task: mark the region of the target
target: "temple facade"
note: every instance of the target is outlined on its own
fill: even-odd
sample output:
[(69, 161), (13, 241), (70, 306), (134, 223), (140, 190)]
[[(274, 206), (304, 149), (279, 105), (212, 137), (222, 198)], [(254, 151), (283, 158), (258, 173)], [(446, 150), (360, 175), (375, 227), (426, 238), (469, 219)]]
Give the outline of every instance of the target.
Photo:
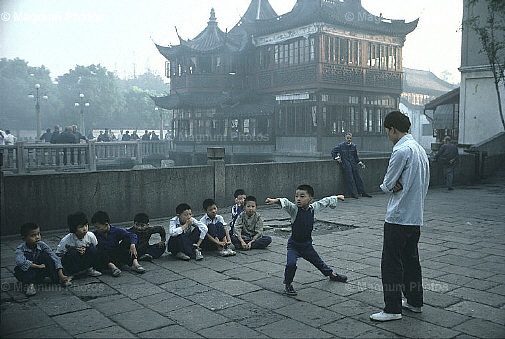
[(361, 151), (374, 152), (388, 151), (392, 148), (383, 133), (382, 122), (386, 113), (399, 107), (402, 90), (402, 49), (407, 34), (416, 29), (417, 21), (391, 20), (369, 13), (361, 4), (361, 0), (298, 0), (291, 11), (280, 15), (276, 13), (267, 0), (251, 0), (249, 7), (236, 25), (229, 32), (219, 29), (215, 11), (211, 10), (207, 27), (192, 40), (185, 40), (179, 36), (179, 45), (156, 47), (167, 60), (167, 74), (170, 78), (171, 87), (169, 96), (153, 98), (157, 106), (169, 110), (173, 116), (173, 140), (176, 152), (189, 153), (205, 153), (208, 146), (224, 146), (228, 155), (243, 154), (272, 160), (272, 157), (328, 157), (333, 146), (343, 140), (344, 133), (351, 132)]

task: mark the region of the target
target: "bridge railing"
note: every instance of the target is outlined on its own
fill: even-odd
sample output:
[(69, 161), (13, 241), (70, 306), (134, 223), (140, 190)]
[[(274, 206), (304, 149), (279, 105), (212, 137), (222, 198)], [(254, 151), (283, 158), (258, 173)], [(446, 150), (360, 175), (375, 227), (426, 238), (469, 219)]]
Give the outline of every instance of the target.
[(20, 174), (28, 172), (47, 171), (47, 170), (60, 171), (96, 171), (97, 165), (118, 162), (123, 158), (131, 159), (138, 163), (142, 163), (143, 158), (147, 157), (153, 154), (168, 155), (170, 150), (169, 143), (162, 141), (142, 141), (117, 142), (97, 142), (91, 141), (86, 143), (74, 144), (60, 144), (32, 143), (18, 142), (13, 145), (4, 145), (0, 146), (0, 170), (7, 172)]

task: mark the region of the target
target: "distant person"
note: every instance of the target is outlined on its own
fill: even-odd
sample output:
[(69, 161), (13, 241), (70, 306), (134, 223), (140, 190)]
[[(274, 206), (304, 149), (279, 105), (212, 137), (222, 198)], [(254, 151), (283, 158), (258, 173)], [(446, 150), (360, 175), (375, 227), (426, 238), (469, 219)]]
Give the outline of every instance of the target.
[(234, 193), (234, 202), (235, 202), (231, 209), (231, 215), (232, 219), (230, 223), (230, 229), (229, 231), (232, 236), (234, 233), (234, 228), (236, 221), (238, 217), (244, 209), (246, 194), (244, 189), (236, 189)]
[(80, 140), (88, 141), (87, 140), (87, 138), (83, 134), (78, 131), (77, 126), (78, 125), (72, 125), (72, 131), (74, 134), (79, 144)]
[(91, 222), (95, 229), (93, 232), (97, 238), (98, 242), (97, 248), (108, 257), (108, 261), (113, 262), (116, 268), (111, 268), (112, 276), (116, 277), (120, 275), (122, 271), (117, 267), (130, 266), (134, 272), (140, 273), (144, 273), (147, 271), (138, 263), (136, 245), (138, 240), (137, 235), (121, 228), (117, 227), (111, 225), (109, 215), (103, 211), (98, 211), (91, 217)]
[(124, 135), (123, 133), (122, 140), (123, 141), (130, 141), (131, 139), (131, 135), (130, 135), (128, 130), (127, 129)]
[(10, 130), (6, 129), (8, 130), (5, 130), (5, 135), (4, 139), (5, 145), (13, 145), (17, 141), (17, 137), (11, 134)]
[(87, 275), (93, 277), (98, 277), (103, 274), (96, 270), (104, 268), (108, 265), (110, 269), (115, 265), (105, 260), (105, 256), (100, 253), (96, 247), (98, 243), (96, 236), (88, 230), (88, 220), (86, 215), (82, 212), (76, 212), (67, 216), (67, 223), (70, 233), (63, 237), (57, 246), (56, 253), (61, 259), (62, 264), (66, 273), (73, 276), (80, 275)]
[[(386, 115), (384, 125), (388, 138), (394, 145), (386, 174), (380, 187), (382, 191), (390, 195), (386, 213), (383, 233), (384, 237), (383, 241), (381, 265), (381, 275), (385, 307), (381, 312), (370, 315), (370, 319), (376, 321), (383, 321), (398, 320), (402, 318), (402, 307), (418, 314), (422, 312), (423, 300), (423, 292), (421, 268), (419, 260), (418, 244), (420, 236), (420, 230), (423, 223), (423, 214), (424, 202), (428, 189), (430, 177), (428, 157), (423, 149), (408, 132), (411, 125), (409, 118), (397, 110)], [(402, 292), (406, 299), (402, 301)]]
[(40, 136), (39, 140), (49, 143), (51, 140), (52, 133), (50, 128), (47, 128), (45, 133), (44, 133)]
[(21, 234), (23, 243), (16, 248), (16, 265), (14, 269), (14, 275), (18, 281), (22, 282), (26, 288), (25, 293), (28, 297), (36, 294), (35, 284), (43, 283), (44, 277), (49, 277), (53, 283), (59, 283), (65, 287), (71, 285), (71, 279), (64, 274), (62, 265), (60, 259), (46, 243), (41, 240), (41, 235), (39, 226), (34, 223), (26, 223), (21, 226)]
[(222, 257), (232, 256), (236, 254), (231, 247), (232, 246), (231, 239), (226, 223), (221, 215), (218, 214), (218, 210), (216, 202), (212, 199), (205, 199), (203, 202), (203, 209), (205, 214), (199, 221), (207, 226), (208, 231), (206, 237), (202, 243), (202, 247), (206, 248), (217, 249)]
[(93, 132), (93, 131), (91, 128), (88, 132), (87, 138), (89, 139), (87, 140), (94, 140), (95, 138)]
[(145, 132), (141, 139), (143, 141), (149, 141), (150, 139), (150, 137), (151, 133), (149, 132), (147, 131), (149, 130), (145, 130)]
[(358, 194), (364, 197), (373, 197), (366, 193), (362, 179), (359, 173), (359, 166), (364, 169), (366, 165), (359, 159), (356, 145), (352, 141), (352, 134), (348, 132), (345, 136), (345, 141), (336, 145), (331, 152), (333, 159), (337, 161), (341, 166), (347, 191), (347, 195), (358, 200)]
[(122, 141), (123, 134), (123, 130), (122, 129), (117, 133), (116, 137), (117, 141)]
[(434, 159), (439, 162), (440, 162), (443, 167), (444, 178), (445, 180), (445, 184), (448, 190), (453, 190), (453, 186), (454, 170), (456, 162), (459, 156), (457, 146), (451, 142), (451, 137), (447, 135), (444, 139), (444, 144), (441, 146)]
[(200, 246), (206, 236), (208, 229), (206, 225), (192, 217), (191, 207), (185, 203), (181, 203), (176, 208), (176, 216), (170, 219), (169, 226), (169, 230), (168, 251), (181, 260), (190, 260), (191, 257), (198, 261), (203, 259)]
[(140, 140), (140, 137), (138, 135), (136, 130), (134, 131), (133, 132), (131, 136), (131, 140)]
[(313, 265), (325, 276), (329, 276), (331, 281), (343, 282), (347, 282), (347, 276), (336, 273), (322, 260), (314, 248), (312, 242), (312, 234), (315, 218), (315, 212), (323, 209), (327, 207), (335, 208), (338, 200), (344, 200), (344, 195), (326, 197), (315, 202), (313, 201), (314, 191), (310, 185), (299, 185), (295, 191), (295, 204), (285, 198), (267, 198), (265, 202), (268, 204), (278, 204), (290, 215), (292, 231), (287, 244), (287, 261), (284, 274), (285, 293), (289, 296), (294, 296), (298, 294), (292, 285), (297, 267), (297, 262), (298, 258), (302, 257)]
[(151, 135), (151, 139), (149, 140), (154, 141), (158, 141), (160, 140), (158, 135), (154, 132), (156, 131), (152, 131)]
[(55, 125), (51, 137), (50, 142), (51, 144), (55, 144), (59, 143), (58, 138), (59, 140), (60, 131), (60, 127), (59, 125)]
[(2, 130), (0, 130), (0, 145), (5, 145), (5, 139), (6, 135), (4, 131)]
[(244, 209), (238, 217), (234, 229), (234, 233), (231, 238), (232, 242), (237, 250), (265, 249), (272, 241), (271, 237), (264, 235), (263, 230), (264, 226), (262, 217), (257, 211), (257, 204), (255, 196), (247, 196), (245, 199), (245, 205)]
[[(166, 230), (161, 226), (149, 226), (149, 216), (145, 213), (137, 213), (134, 217), (134, 226), (126, 230), (137, 235), (137, 246), (136, 244), (138, 260), (143, 261), (152, 261), (153, 259), (157, 259), (161, 257), (165, 251), (166, 247)], [(150, 241), (152, 234), (158, 234), (160, 237), (160, 241), (151, 245)]]
[(58, 136), (57, 143), (62, 144), (74, 144), (79, 142), (77, 137), (75, 133), (73, 131), (72, 126), (67, 126), (62, 133)]

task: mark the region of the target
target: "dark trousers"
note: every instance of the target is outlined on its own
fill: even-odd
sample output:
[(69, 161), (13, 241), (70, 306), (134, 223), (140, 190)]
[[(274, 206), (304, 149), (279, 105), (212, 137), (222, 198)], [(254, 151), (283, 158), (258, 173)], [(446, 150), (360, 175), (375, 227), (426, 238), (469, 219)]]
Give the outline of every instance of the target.
[(444, 165), (443, 170), (444, 174), (445, 184), (447, 188), (452, 188), (453, 184), (454, 170), (454, 166), (452, 165)]
[[(216, 237), (221, 241), (225, 239), (226, 235), (225, 226), (220, 222), (213, 224), (206, 225), (208, 226), (208, 232), (207, 234), (214, 238)], [(206, 237), (202, 243), (202, 247), (208, 249), (215, 249), (216, 245)]]
[(360, 194), (365, 193), (364, 184), (359, 173), (359, 165), (355, 164), (353, 165), (349, 163), (342, 163), (342, 170), (344, 175), (345, 185), (346, 183), (347, 194), (352, 195), (356, 195), (355, 184), (357, 189), (357, 193)]
[(284, 274), (284, 284), (290, 284), (293, 282), (295, 274), (297, 268), (296, 264), (299, 257), (301, 257), (306, 260), (312, 264), (325, 276), (330, 276), (333, 271), (320, 257), (314, 248), (312, 244), (312, 240), (304, 242), (296, 242), (290, 237), (287, 244), (287, 261)]
[(137, 253), (138, 257), (140, 257), (145, 254), (149, 254), (150, 255), (154, 258), (156, 259), (162, 256), (165, 251), (166, 247), (165, 243), (164, 245), (163, 243), (161, 247), (159, 244), (155, 244), (151, 245), (147, 244), (146, 246), (139, 246), (137, 249)]
[(91, 267), (97, 269), (101, 269), (106, 268), (107, 264), (107, 258), (104, 253), (99, 251), (96, 247), (92, 245), (85, 250), (84, 254), (80, 254), (76, 248), (72, 248), (67, 251), (61, 260), (63, 266), (66, 274), (71, 275), (81, 272)]
[(41, 253), (38, 258), (33, 261), (33, 263), (38, 264), (42, 264), (46, 265), (44, 269), (33, 268), (29, 268), (27, 271), (23, 271), (20, 267), (16, 266), (14, 270), (14, 275), (17, 280), (25, 284), (34, 283), (42, 283), (44, 277), (49, 277), (53, 283), (58, 283), (59, 279), (58, 274), (55, 263), (51, 257), (48, 253)]
[(105, 256), (105, 261), (108, 263), (112, 262), (116, 266), (120, 268), (124, 265), (132, 266), (133, 262), (133, 258), (129, 252), (131, 243), (129, 239), (126, 239), (121, 241), (118, 245), (112, 249), (106, 249), (98, 243), (97, 248), (100, 253)]
[(170, 236), (168, 243), (168, 251), (173, 254), (177, 254), (178, 252), (182, 252), (189, 256), (195, 255), (195, 246), (192, 246), (198, 242), (200, 235), (200, 231), (197, 227), (190, 233), (184, 233), (180, 235), (176, 236)]
[[(254, 241), (251, 246), (251, 249), (264, 249), (271, 243), (272, 239), (270, 236), (266, 236), (264, 235)], [(233, 235), (232, 234), (231, 239), (231, 240), (236, 249), (241, 250), (242, 246), (240, 241), (237, 236)], [(248, 237), (243, 237), (241, 238), (245, 241), (244, 242), (248, 243), (253, 239)]]
[(397, 314), (402, 313), (402, 291), (410, 305), (417, 307), (423, 306), (423, 292), (421, 268), (419, 260), (418, 247), (418, 243), (420, 236), (420, 227), (386, 223), (384, 225), (384, 239), (381, 264), (381, 270), (384, 300), (385, 303), (384, 312)]

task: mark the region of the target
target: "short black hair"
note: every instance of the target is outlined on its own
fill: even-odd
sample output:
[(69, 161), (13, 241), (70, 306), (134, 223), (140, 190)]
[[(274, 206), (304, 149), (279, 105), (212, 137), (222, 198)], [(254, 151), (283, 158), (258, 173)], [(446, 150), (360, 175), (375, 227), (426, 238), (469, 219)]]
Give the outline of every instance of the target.
[(297, 190), (301, 190), (306, 191), (309, 195), (310, 197), (314, 197), (314, 191), (313, 187), (307, 184), (302, 184), (297, 187)]
[(248, 197), (247, 195), (244, 201), (245, 205), (248, 201), (252, 201), (256, 203), (257, 203), (257, 200), (255, 196), (249, 195)]
[(31, 223), (26, 223), (21, 226), (20, 229), (20, 233), (22, 237), (26, 237), (30, 231), (31, 231), (36, 229), (40, 227), (35, 223), (33, 223), (29, 222)]
[(134, 217), (134, 222), (137, 223), (143, 224), (147, 224), (149, 223), (149, 219), (148, 214), (140, 212), (142, 213), (137, 213)]
[(91, 223), (93, 224), (98, 223), (104, 225), (107, 223), (110, 223), (110, 219), (108, 214), (104, 211), (99, 211), (95, 212), (91, 219)]
[(86, 214), (82, 212), (79, 211), (68, 215), (67, 218), (67, 224), (68, 228), (71, 233), (75, 233), (77, 228), (78, 227), (83, 225), (88, 224), (88, 220)]
[(204, 211), (208, 211), (206, 210), (211, 206), (216, 205), (216, 202), (212, 199), (208, 198), (210, 199), (205, 199), (203, 202), (203, 207)]
[(237, 189), (236, 191), (235, 189), (234, 196), (236, 198), (240, 195), (246, 195), (245, 190), (243, 189)]
[(405, 133), (409, 131), (411, 124), (410, 119), (404, 114), (399, 111), (392, 111), (386, 115), (384, 122), (384, 127), (390, 129), (390, 128), (394, 128), (399, 131)]
[(176, 208), (176, 214), (178, 215), (182, 214), (185, 210), (191, 210), (191, 208), (189, 204), (185, 203), (180, 203)]

